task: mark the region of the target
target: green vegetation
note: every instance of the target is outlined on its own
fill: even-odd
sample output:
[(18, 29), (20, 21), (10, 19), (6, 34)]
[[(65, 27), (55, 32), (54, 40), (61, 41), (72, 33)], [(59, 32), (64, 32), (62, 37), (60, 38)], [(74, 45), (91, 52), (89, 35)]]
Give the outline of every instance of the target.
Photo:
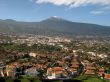
[[(38, 77), (26, 76), (21, 76), (17, 79), (13, 79), (12, 77), (6, 77), (4, 78), (4, 82), (14, 82), (12, 81), (16, 80), (20, 82), (31, 82), (29, 81), (34, 82), (41, 82)], [(79, 77), (75, 79), (72, 80), (77, 80), (78, 82), (82, 82), (80, 81), (85, 82), (110, 82), (108, 80), (97, 78), (99, 77), (92, 76), (84, 75)], [(51, 81), (54, 82), (64, 82), (60, 80), (56, 81)], [(2, 77), (2, 79), (3, 79), (3, 78)], [(1, 80), (1, 79), (0, 78), (0, 80)]]
[(12, 82), (13, 80), (13, 78), (9, 77), (7, 77), (5, 78), (6, 82)]
[(95, 76), (84, 75), (86, 74), (82, 75), (75, 79), (83, 80), (81, 81), (86, 82), (110, 82), (108, 80), (104, 79), (102, 79), (94, 75)]
[(45, 44), (46, 45), (40, 44), (35, 44), (32, 46), (28, 46), (25, 44), (16, 44), (10, 43), (12, 44), (0, 44), (0, 52), (7, 51), (11, 51), (9, 52), (14, 51), (25, 52), (34, 51), (38, 51), (46, 53), (45, 52), (59, 51), (61, 50), (61, 48), (56, 46), (47, 45)]

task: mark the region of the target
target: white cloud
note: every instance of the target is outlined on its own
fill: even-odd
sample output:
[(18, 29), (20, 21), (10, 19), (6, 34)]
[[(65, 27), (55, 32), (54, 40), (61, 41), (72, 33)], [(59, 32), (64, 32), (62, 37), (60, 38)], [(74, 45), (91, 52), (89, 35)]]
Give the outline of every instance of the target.
[(106, 6), (110, 5), (110, 0), (36, 0), (36, 3), (40, 4), (45, 3), (51, 3), (55, 5), (59, 5), (57, 6), (61, 5), (65, 5), (71, 7), (77, 7), (85, 5), (91, 4), (95, 5), (93, 4)]
[(103, 7), (97, 10), (91, 11), (90, 14), (98, 15), (99, 14), (110, 13), (110, 6), (106, 6), (104, 7)]
[(110, 0), (35, 0), (37, 4), (41, 4), (45, 3), (43, 4), (50, 3), (51, 3), (58, 6), (63, 5), (64, 5), (70, 8), (78, 7), (83, 6), (92, 5), (96, 5), (100, 6), (100, 8), (90, 11), (90, 14), (99, 15), (97, 14), (102, 14), (106, 13), (110, 11)]
[(90, 14), (92, 14), (96, 15), (105, 13), (106, 12), (99, 10), (101, 11), (91, 11)]

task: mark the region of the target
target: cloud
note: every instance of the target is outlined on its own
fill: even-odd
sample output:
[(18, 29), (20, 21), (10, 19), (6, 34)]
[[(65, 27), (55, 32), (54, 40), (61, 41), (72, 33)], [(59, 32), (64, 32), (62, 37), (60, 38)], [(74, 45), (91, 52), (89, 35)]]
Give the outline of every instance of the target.
[(97, 5), (108, 6), (110, 5), (110, 0), (36, 0), (36, 3), (40, 4), (45, 3), (51, 3), (55, 5), (59, 5), (57, 6), (63, 5), (71, 7), (78, 7), (91, 4), (93, 5)]
[(107, 6), (103, 7), (97, 10), (91, 11), (90, 14), (98, 15), (99, 14), (109, 13), (110, 11), (110, 6)]
[(91, 11), (90, 14), (99, 15), (100, 14), (104, 14), (106, 12), (99, 10), (101, 11)]
[(49, 3), (59, 6), (64, 5), (70, 8), (70, 9), (76, 7), (86, 6), (91, 5), (98, 5), (99, 7), (100, 8), (90, 11), (90, 14), (94, 14), (95, 15), (107, 13), (110, 11), (110, 0), (35, 0), (37, 4), (44, 4)]

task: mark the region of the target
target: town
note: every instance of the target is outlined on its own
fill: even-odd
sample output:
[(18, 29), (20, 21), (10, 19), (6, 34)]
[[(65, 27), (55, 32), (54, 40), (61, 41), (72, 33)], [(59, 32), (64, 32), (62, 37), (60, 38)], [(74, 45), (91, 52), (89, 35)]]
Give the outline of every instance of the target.
[(4, 34), (0, 34), (0, 35), (2, 38), (0, 41), (0, 77), (9, 77), (18, 79), (22, 77), (22, 78), (27, 77), (35, 77), (41, 79), (52, 79), (52, 80), (56, 79), (60, 80), (69, 79), (77, 79), (85, 82), (88, 78), (94, 78), (98, 81), (96, 82), (109, 82), (110, 78), (110, 44), (109, 40), (84, 39), (80, 39), (63, 37), (59, 36), (55, 37), (38, 35), (15, 35), (9, 34), (11, 35)]

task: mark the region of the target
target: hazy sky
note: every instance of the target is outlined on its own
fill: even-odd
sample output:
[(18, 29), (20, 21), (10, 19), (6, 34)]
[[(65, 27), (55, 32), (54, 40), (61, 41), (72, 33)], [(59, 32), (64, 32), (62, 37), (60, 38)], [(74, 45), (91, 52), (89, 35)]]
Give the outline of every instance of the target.
[(20, 21), (36, 21), (36, 22), (53, 16), (57, 16), (74, 22), (80, 22), (93, 23), (103, 25), (109, 25), (110, 27), (110, 0), (0, 0), (0, 19), (14, 19)]

